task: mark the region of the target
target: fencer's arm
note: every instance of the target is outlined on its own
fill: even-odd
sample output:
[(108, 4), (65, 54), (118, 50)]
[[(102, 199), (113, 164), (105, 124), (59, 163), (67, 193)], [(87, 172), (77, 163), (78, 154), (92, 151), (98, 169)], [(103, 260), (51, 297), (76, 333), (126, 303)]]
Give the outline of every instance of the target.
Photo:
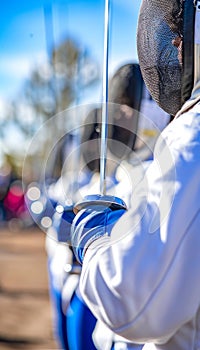
[(138, 187), (137, 192), (133, 194), (133, 207), (121, 217), (112, 230), (111, 237), (102, 237), (92, 243), (86, 252), (83, 264), (80, 285), (82, 296), (96, 317), (102, 320), (114, 332), (134, 342), (164, 342), (184, 324), (193, 317), (199, 306), (200, 281), (199, 276), (200, 256), (199, 252), (200, 242), (200, 234), (198, 234), (200, 225), (200, 188), (199, 184), (200, 174), (200, 147), (199, 143), (200, 133), (200, 122), (193, 113), (182, 116), (169, 125), (162, 134), (167, 144), (160, 137), (155, 149), (155, 159), (149, 168), (142, 187)]

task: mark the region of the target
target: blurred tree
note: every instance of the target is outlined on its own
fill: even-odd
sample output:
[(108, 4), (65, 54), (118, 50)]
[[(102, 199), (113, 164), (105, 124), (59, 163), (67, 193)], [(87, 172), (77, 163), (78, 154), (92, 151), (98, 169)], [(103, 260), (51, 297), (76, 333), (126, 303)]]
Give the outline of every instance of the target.
[[(47, 121), (58, 113), (65, 110), (72, 104), (76, 105), (80, 103), (80, 96), (81, 92), (99, 81), (99, 69), (97, 64), (86, 49), (77, 44), (74, 40), (68, 38), (50, 52), (48, 61), (34, 68), (30, 76), (26, 81), (23, 88), (23, 100), (15, 102), (13, 118), (26, 139), (32, 137), (38, 129), (40, 125)], [(39, 140), (40, 144), (40, 156), (37, 152), (37, 157), (45, 158), (45, 149), (48, 149), (47, 144), (56, 138), (58, 140), (61, 138), (60, 133), (63, 129), (63, 125), (59, 125), (58, 119), (55, 118), (54, 122), (48, 123), (47, 128), (42, 140)], [(65, 127), (66, 131), (72, 127), (72, 118), (69, 118)], [(54, 161), (60, 157), (54, 151), (54, 153)], [(59, 174), (59, 169), (55, 169), (55, 173)], [(31, 154), (31, 162), (33, 162), (33, 158)], [(53, 167), (56, 168), (56, 163)]]
[(30, 77), (26, 82), (24, 88), (25, 101), (27, 101), (29, 105), (31, 105), (36, 115), (42, 117), (42, 121), (44, 121), (53, 115), (69, 107), (71, 103), (77, 100), (82, 88), (86, 88), (92, 84), (96, 83), (99, 78), (97, 64), (89, 55), (87, 51), (79, 46), (71, 39), (67, 39), (51, 52), (51, 56), (49, 61), (33, 70)]
[[(8, 104), (4, 109), (0, 108), (0, 139), (4, 147), (0, 146), (2, 155), (5, 149), (7, 155), (10, 156), (9, 161), (12, 161), (12, 165), (19, 168), (19, 163), (23, 165), (23, 159), (26, 155), (27, 147), (33, 137), (41, 125), (60, 112), (65, 110), (71, 105), (78, 105), (80, 102), (80, 95), (82, 91), (96, 84), (99, 80), (99, 68), (97, 63), (92, 57), (88, 51), (71, 38), (68, 38), (48, 52), (48, 60), (33, 68), (29, 77), (23, 84), (20, 95), (12, 102)], [(56, 122), (56, 117), (54, 123), (48, 123), (44, 135), (38, 140), (38, 144), (35, 150), (28, 157), (30, 158), (29, 169), (26, 169), (29, 180), (32, 174), (34, 181), (37, 177), (37, 169), (36, 164), (46, 157), (47, 143), (51, 142), (52, 137), (58, 140), (62, 138), (59, 134), (63, 126)], [(66, 130), (71, 128), (72, 118), (70, 118), (66, 121), (69, 125), (65, 125)], [(53, 155), (54, 161), (60, 157), (54, 149)], [(57, 169), (55, 174), (59, 174), (59, 169)], [(58, 150), (62, 148), (59, 144)]]

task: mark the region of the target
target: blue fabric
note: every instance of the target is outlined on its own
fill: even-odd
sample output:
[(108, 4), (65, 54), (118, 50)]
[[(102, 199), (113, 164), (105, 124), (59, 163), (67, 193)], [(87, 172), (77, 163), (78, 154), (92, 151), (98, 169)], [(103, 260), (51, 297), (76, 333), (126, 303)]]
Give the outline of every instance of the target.
[(69, 350), (96, 350), (95, 346), (92, 339), (92, 334), (96, 324), (96, 319), (82, 300), (78, 297), (76, 293), (74, 293), (66, 314), (67, 320), (66, 327), (67, 325), (67, 335), (69, 347)]
[(75, 255), (77, 259), (81, 264), (83, 263), (84, 255), (85, 248), (89, 246), (92, 242), (102, 236), (107, 235), (109, 236), (113, 227), (117, 221), (126, 211), (125, 209), (113, 210), (108, 207), (101, 205), (91, 206), (90, 208), (82, 210), (78, 213), (73, 221), (71, 229), (71, 244)]
[(51, 300), (51, 304), (53, 309), (53, 327), (54, 337), (59, 347), (63, 350), (97, 350), (93, 343), (92, 334), (96, 324), (96, 319), (82, 300), (74, 293), (70, 302), (66, 315), (63, 313), (62, 306), (62, 291), (54, 287), (53, 283), (53, 277), (49, 269), (50, 259), (48, 263), (49, 283), (49, 291)]
[(49, 267), (50, 263), (50, 259), (49, 258), (48, 264), (49, 284), (49, 291), (51, 300), (51, 304), (53, 309), (53, 326), (54, 336), (56, 341), (61, 349), (65, 350), (69, 350), (66, 331), (66, 316), (63, 312), (62, 307), (62, 299), (61, 290), (55, 288), (52, 282), (53, 282), (53, 277), (52, 275)]
[(70, 239), (71, 225), (75, 215), (73, 211), (73, 207), (69, 206), (71, 207), (65, 206), (62, 214), (56, 213), (53, 221), (53, 225), (57, 225), (56, 229), (57, 233), (57, 238), (59, 242), (65, 242), (70, 243)]

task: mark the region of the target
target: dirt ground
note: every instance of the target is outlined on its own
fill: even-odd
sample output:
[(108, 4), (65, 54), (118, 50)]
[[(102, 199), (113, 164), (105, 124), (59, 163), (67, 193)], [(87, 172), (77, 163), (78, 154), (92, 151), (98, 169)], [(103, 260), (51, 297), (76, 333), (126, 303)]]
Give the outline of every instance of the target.
[(16, 349), (35, 350), (43, 350), (58, 349), (53, 339), (52, 328), (52, 318), (51, 309), (48, 292), (48, 281), (46, 265), (46, 255), (44, 246), (45, 242), (45, 234), (37, 229), (22, 230), (17, 232), (12, 232), (6, 228), (1, 228), (0, 231), (0, 322), (0, 350)]

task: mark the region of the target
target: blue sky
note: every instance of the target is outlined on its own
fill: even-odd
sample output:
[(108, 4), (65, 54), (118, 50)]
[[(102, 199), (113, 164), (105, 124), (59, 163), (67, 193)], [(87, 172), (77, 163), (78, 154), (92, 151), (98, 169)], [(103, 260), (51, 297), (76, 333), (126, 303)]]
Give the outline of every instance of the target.
[[(43, 60), (47, 54), (47, 42), (45, 33), (44, 16), (43, 7), (49, 4), (52, 4), (54, 37), (56, 44), (68, 35), (73, 37), (89, 50), (90, 54), (98, 61), (101, 67), (103, 60), (103, 40), (104, 18), (104, 0), (56, 0), (52, 1), (48, 0), (30, 0), (26, 2), (23, 1), (13, 0), (12, 3), (4, 1), (1, 5), (0, 38), (1, 55), (0, 62), (0, 102), (5, 99), (10, 99), (14, 98), (20, 89), (24, 80), (28, 75), (33, 66)], [(136, 42), (136, 31), (138, 12), (140, 4), (140, 0), (111, 0), (110, 44), (109, 53), (109, 73), (111, 73), (123, 63), (131, 61), (137, 61)], [(99, 98), (97, 91), (92, 98)]]

